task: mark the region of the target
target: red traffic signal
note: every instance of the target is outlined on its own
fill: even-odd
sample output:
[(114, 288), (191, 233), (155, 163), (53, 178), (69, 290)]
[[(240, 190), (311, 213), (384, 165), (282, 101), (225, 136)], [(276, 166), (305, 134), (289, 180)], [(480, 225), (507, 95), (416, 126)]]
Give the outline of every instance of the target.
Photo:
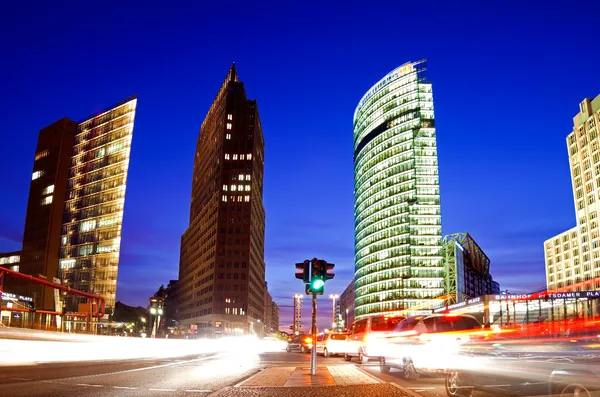
[(332, 272), (335, 266), (335, 264), (329, 263), (328, 263), (325, 261), (323, 261), (324, 269), (323, 271), (324, 275), (323, 279), (326, 281), (334, 278), (335, 274)]
[(295, 278), (303, 280), (304, 283), (309, 283), (309, 279), (310, 263), (308, 260), (303, 261), (305, 262), (300, 263), (296, 263), (295, 266), (297, 271), (295, 274)]

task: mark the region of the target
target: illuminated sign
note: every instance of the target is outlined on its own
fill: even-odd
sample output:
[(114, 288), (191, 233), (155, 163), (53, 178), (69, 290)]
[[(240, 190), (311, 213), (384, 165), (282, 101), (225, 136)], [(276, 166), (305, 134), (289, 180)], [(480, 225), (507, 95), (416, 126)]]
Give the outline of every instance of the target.
[(412, 64), (408, 64), (403, 66), (397, 71), (397, 76), (399, 77), (404, 74), (409, 72), (413, 71), (413, 66)]
[(533, 294), (505, 294), (501, 295), (494, 295), (494, 298), (491, 300), (523, 300), (530, 299), (532, 295)]
[(14, 301), (33, 302), (33, 298), (14, 294), (12, 293), (4, 292), (3, 290), (1, 299), (7, 301)]
[(547, 294), (539, 297), (545, 299), (547, 298), (552, 299), (557, 299), (580, 298), (600, 298), (600, 291), (573, 291), (575, 292), (553, 293)]
[(476, 298), (468, 299), (464, 301), (443, 307), (435, 309), (434, 312), (437, 313), (442, 312), (447, 310), (451, 310), (463, 307), (469, 305), (479, 303), (483, 300), (480, 296)]

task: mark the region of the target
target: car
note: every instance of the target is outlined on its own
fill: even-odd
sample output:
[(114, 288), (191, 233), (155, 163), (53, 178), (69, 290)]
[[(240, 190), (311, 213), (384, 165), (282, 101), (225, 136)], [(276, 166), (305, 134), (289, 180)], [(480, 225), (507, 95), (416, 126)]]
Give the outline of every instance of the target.
[(459, 346), (475, 337), (484, 336), (482, 326), (476, 318), (470, 315), (431, 314), (427, 315), (409, 317), (400, 322), (393, 332), (387, 335), (380, 348), (383, 352), (380, 357), (380, 371), (389, 372), (391, 368), (400, 369), (407, 380), (416, 380), (422, 373), (443, 374), (451, 365), (452, 360), (457, 352)]
[(321, 335), (317, 338), (317, 342), (316, 349), (317, 354), (321, 354), (325, 357), (329, 357), (330, 355), (334, 355), (345, 354), (348, 346), (346, 340), (349, 334), (347, 333), (326, 333)]
[(379, 339), (384, 337), (393, 331), (400, 322), (405, 319), (405, 316), (397, 315), (377, 315), (355, 321), (351, 331), (347, 338), (346, 352), (344, 357), (346, 361), (351, 361), (352, 357), (357, 357), (360, 364), (367, 364), (370, 359), (378, 359), (381, 352), (377, 349)]
[(550, 324), (550, 328), (558, 330), (549, 337), (545, 332), (535, 336), (521, 334), (497, 332), (489, 335), (483, 340), (473, 340), (462, 345), (454, 359), (454, 365), (446, 373), (445, 386), (447, 397), (470, 397), (474, 390), (506, 395), (533, 396), (545, 395), (566, 397), (571, 396), (600, 396), (600, 356), (597, 351), (600, 340), (600, 335), (591, 335), (587, 332), (580, 332), (574, 337), (575, 327), (566, 335), (560, 324)]
[(298, 351), (303, 353), (307, 353), (311, 351), (312, 347), (312, 338), (308, 335), (304, 334), (300, 334), (291, 338), (288, 342), (286, 349), (287, 352)]

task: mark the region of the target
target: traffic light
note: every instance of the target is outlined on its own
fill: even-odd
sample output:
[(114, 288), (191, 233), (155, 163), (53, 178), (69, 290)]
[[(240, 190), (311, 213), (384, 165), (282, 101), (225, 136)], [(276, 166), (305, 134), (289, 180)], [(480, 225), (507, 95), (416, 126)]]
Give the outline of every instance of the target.
[(295, 264), (297, 270), (300, 270), (295, 273), (295, 278), (303, 280), (304, 283), (309, 283), (310, 262), (307, 260), (303, 261), (305, 262)]
[(323, 276), (324, 272), (325, 265), (325, 261), (319, 260), (315, 258), (312, 261), (311, 271), (310, 288), (310, 292), (313, 294), (322, 295), (324, 290), (325, 280)]
[(323, 277), (324, 281), (326, 281), (334, 278), (335, 274), (331, 272), (334, 268), (335, 266), (335, 264), (327, 263), (326, 261), (322, 261), (324, 270), (323, 271)]

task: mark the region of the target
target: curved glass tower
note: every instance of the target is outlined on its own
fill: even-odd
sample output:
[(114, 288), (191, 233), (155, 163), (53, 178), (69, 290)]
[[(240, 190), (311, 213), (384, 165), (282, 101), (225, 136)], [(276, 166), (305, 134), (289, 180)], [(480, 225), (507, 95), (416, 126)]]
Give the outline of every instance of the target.
[(354, 166), (355, 270), (355, 319), (377, 314), (426, 314), (443, 304), (444, 273), (441, 252), (441, 222), (438, 168), (432, 90), (431, 84), (425, 79), (426, 61), (403, 64), (391, 72), (373, 86), (361, 99), (354, 113)]

